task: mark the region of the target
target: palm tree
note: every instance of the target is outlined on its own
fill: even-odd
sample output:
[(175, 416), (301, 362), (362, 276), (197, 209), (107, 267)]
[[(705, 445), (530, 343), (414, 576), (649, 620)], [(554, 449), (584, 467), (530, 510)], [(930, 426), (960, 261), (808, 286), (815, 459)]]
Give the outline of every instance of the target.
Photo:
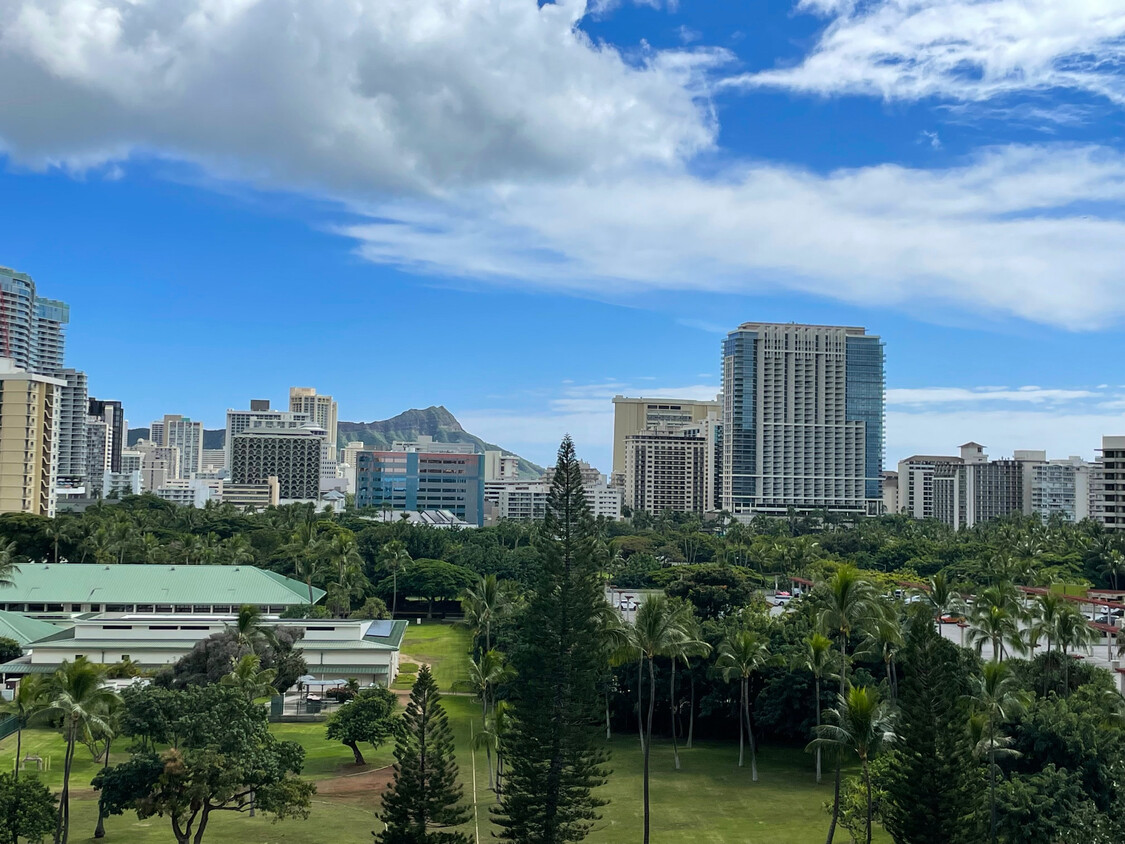
[[(506, 701), (495, 701), (491, 714), (485, 720), (485, 729), (473, 735), (473, 745), (475, 749), (485, 749), (490, 761), (489, 768), (490, 786), (498, 796), (502, 793), (502, 784), (504, 768), (505, 744), (509, 719), (508, 711), (509, 705)], [(491, 761), (491, 755), (495, 755), (496, 762), (494, 779)]]
[(46, 522), (43, 529), (44, 535), (52, 544), (53, 550), (52, 562), (60, 563), (60, 543), (68, 541), (73, 537), (73, 523), (71, 519), (61, 516), (57, 516)]
[(1121, 574), (1125, 573), (1125, 555), (1119, 550), (1115, 548), (1107, 553), (1102, 559), (1102, 563), (1098, 570), (1102, 574), (1106, 575), (1111, 581), (1113, 590), (1118, 590), (1118, 579)]
[(22, 750), (22, 732), (30, 720), (44, 704), (44, 696), (45, 692), (43, 679), (41, 675), (28, 675), (21, 679), (13, 695), (12, 700), (5, 703), (4, 710), (15, 716), (17, 720), (17, 736), (16, 763), (14, 778), (18, 782)]
[(840, 649), (840, 694), (844, 694), (847, 687), (847, 674), (849, 661), (848, 644), (854, 634), (884, 612), (874, 585), (863, 577), (858, 569), (849, 564), (839, 566), (828, 582), (821, 598), (825, 605), (819, 617), (821, 627), (837, 636)]
[(253, 653), (242, 656), (234, 666), (230, 674), (223, 676), (220, 680), (221, 685), (237, 688), (251, 701), (276, 694), (276, 689), (272, 686), (277, 674), (276, 669), (260, 669), (261, 659)]
[(638, 657), (642, 665), (647, 664), (649, 683), (649, 697), (647, 717), (643, 739), (643, 784), (644, 844), (648, 844), (650, 837), (650, 794), (649, 779), (651, 742), (655, 697), (655, 682), (654, 661), (657, 656), (669, 656), (675, 653), (689, 637), (684, 625), (683, 609), (662, 595), (654, 595), (646, 600), (637, 611), (631, 634), (630, 650)]
[[(831, 676), (830, 663), (832, 658), (831, 651), (832, 642), (829, 638), (819, 633), (815, 632), (804, 640), (806, 649), (798, 660), (798, 666), (810, 672), (814, 679), (814, 696), (816, 715), (816, 728), (820, 727), (822, 722), (821, 707), (821, 680)], [(820, 784), (822, 780), (822, 748), (816, 747), (816, 784)]]
[(80, 736), (95, 729), (108, 736), (111, 731), (105, 716), (114, 703), (120, 700), (120, 695), (104, 686), (104, 670), (83, 658), (79, 658), (72, 662), (64, 662), (45, 682), (45, 696), (49, 702), (35, 714), (38, 719), (61, 720), (66, 746), (64, 761), (64, 775), (54, 844), (66, 844), (69, 830), (69, 782), (76, 744)]
[(392, 620), (397, 612), (397, 574), (413, 561), (403, 542), (396, 539), (385, 543), (381, 548), (379, 558), (384, 567), (390, 571), (392, 576), (393, 593), (391, 615)]
[(362, 596), (368, 583), (363, 573), (363, 559), (359, 552), (357, 543), (353, 534), (349, 530), (345, 533), (338, 533), (320, 544), (320, 562), (333, 573), (336, 589), (330, 589), (333, 614), (344, 615), (351, 609), (352, 597)]
[[(100, 731), (105, 743), (103, 758), (103, 772), (109, 768), (112, 741), (114, 737), (120, 730), (120, 721), (124, 705), (123, 700), (119, 699), (111, 703), (102, 717), (107, 727), (104, 731), (92, 730), (90, 735), (95, 738)], [(106, 834), (104, 825), (105, 817), (104, 810), (99, 800), (98, 815), (93, 838), (98, 839), (104, 838)]]
[(1027, 702), (1027, 695), (1020, 688), (1007, 663), (995, 661), (983, 666), (981, 675), (973, 677), (973, 692), (968, 698), (983, 721), (983, 737), (981, 743), (987, 742), (987, 755), (990, 772), (990, 837), (992, 844), (996, 843), (997, 821), (996, 782), (997, 769), (996, 765), (997, 751), (1007, 744), (997, 732), (998, 725), (1011, 719), (1023, 709)]
[[(688, 604), (682, 608), (680, 622), (684, 636), (682, 641), (672, 643), (667, 654), (671, 659), (670, 684), (670, 710), (674, 760), (674, 769), (679, 770), (681, 766), (678, 750), (677, 729), (677, 716), (678, 708), (677, 701), (676, 672), (677, 662), (682, 661), (686, 666), (690, 666), (690, 661), (694, 656), (705, 657), (711, 652), (711, 646), (703, 640), (699, 624)], [(694, 694), (691, 701), (694, 715)]]
[(939, 630), (942, 616), (963, 611), (963, 601), (958, 593), (949, 582), (944, 573), (940, 572), (927, 580), (923, 588), (918, 593), (929, 610)]
[(1032, 634), (1036, 638), (1045, 637), (1047, 645), (1047, 653), (1051, 652), (1056, 636), (1056, 632), (1059, 618), (1065, 610), (1067, 603), (1063, 597), (1059, 594), (1048, 592), (1038, 596), (1033, 607), (1034, 620), (1031, 626)]
[(1085, 616), (1071, 605), (1067, 605), (1059, 616), (1055, 628), (1055, 636), (1058, 646), (1062, 653), (1064, 672), (1064, 695), (1069, 695), (1069, 667), (1071, 660), (1068, 652), (1072, 649), (1077, 649), (1089, 650), (1089, 646), (1098, 638), (1098, 633), (1090, 627)]
[(715, 666), (727, 683), (736, 677), (740, 684), (739, 718), (740, 726), (739, 758), (738, 767), (744, 767), (744, 739), (748, 736), (750, 745), (752, 781), (757, 782), (756, 747), (750, 717), (749, 677), (770, 661), (767, 638), (754, 631), (739, 630), (730, 634), (721, 642)]
[(894, 659), (898, 649), (905, 643), (899, 619), (888, 612), (873, 619), (871, 624), (865, 633), (863, 649), (864, 655), (879, 659), (884, 665), (891, 704), (897, 700), (897, 670)]
[(0, 588), (9, 587), (14, 585), (13, 575), (19, 573), (20, 569), (16, 562), (17, 556), (17, 544), (13, 541), (5, 543), (0, 543)]
[(312, 581), (320, 572), (320, 541), (318, 523), (310, 519), (301, 523), (293, 533), (286, 549), (292, 556), (295, 575), (306, 583), (308, 591), (309, 605), (314, 605)]
[(483, 638), (483, 651), (492, 649), (492, 625), (504, 615), (509, 605), (509, 595), (495, 575), (490, 574), (480, 578), (476, 584), (464, 590), (461, 597), (461, 604), (465, 617), (465, 622), (474, 632), (474, 638)]
[(993, 661), (1002, 661), (1007, 646), (1019, 654), (1025, 649), (1019, 625), (1019, 621), (1023, 615), (1015, 590), (1010, 584), (1001, 584), (988, 587), (979, 594), (971, 617), (968, 637), (970, 646), (975, 646), (979, 655), (985, 643), (990, 643), (993, 650)]
[(493, 649), (483, 653), (476, 659), (469, 659), (469, 677), (467, 684), (474, 689), (480, 697), (482, 704), (482, 718), (487, 717), (490, 703), (490, 691), (513, 676), (513, 669), (507, 664), (505, 654)]
[(271, 645), (276, 641), (272, 629), (262, 625), (262, 615), (260, 609), (256, 606), (248, 604), (241, 605), (234, 624), (226, 626), (228, 630), (234, 634), (239, 647), (240, 655), (255, 653), (260, 645)]
[[(866, 795), (866, 844), (871, 842), (873, 809), (869, 763), (884, 745), (894, 740), (893, 715), (888, 704), (880, 699), (877, 689), (865, 687), (850, 687), (847, 694), (838, 696), (837, 707), (825, 713), (827, 722), (816, 729), (817, 737), (808, 746), (808, 750), (830, 749), (839, 758), (851, 752), (857, 756), (861, 763)], [(833, 812), (827, 842), (831, 844), (839, 814), (839, 788), (838, 779), (834, 797)]]

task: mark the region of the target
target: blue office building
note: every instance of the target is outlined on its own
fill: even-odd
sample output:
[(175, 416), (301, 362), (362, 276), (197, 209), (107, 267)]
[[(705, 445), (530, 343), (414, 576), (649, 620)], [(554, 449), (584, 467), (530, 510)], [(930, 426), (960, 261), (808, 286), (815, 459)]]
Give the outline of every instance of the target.
[(401, 511), (447, 510), (471, 525), (484, 526), (484, 454), (451, 451), (423, 451), (408, 443), (403, 450), (358, 452), (356, 459), (356, 482), (355, 503), (357, 508), (391, 509)]
[(736, 515), (784, 514), (792, 510), (874, 515), (880, 513), (885, 411), (884, 352), (881, 339), (857, 327), (748, 323), (729, 333), (723, 344), (722, 508)]

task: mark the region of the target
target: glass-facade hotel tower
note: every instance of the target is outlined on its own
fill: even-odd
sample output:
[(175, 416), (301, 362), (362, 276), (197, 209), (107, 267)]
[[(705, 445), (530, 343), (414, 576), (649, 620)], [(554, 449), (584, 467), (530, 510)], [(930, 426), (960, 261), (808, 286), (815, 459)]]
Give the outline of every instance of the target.
[(723, 401), (722, 508), (734, 514), (783, 514), (792, 509), (799, 511), (822, 510), (872, 515), (880, 512), (885, 410), (883, 345), (880, 338), (855, 327), (757, 323), (744, 323), (723, 341)]

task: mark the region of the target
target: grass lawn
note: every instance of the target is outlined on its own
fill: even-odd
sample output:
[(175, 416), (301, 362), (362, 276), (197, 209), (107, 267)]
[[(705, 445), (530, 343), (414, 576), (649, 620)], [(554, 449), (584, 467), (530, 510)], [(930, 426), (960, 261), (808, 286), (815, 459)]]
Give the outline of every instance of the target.
[[(738, 842), (742, 844), (805, 844), (823, 839), (829, 820), (822, 806), (833, 798), (830, 773), (820, 787), (815, 785), (811, 758), (798, 750), (766, 748), (759, 754), (759, 783), (751, 783), (749, 767), (737, 768), (737, 745), (703, 741), (690, 751), (681, 750), (682, 770), (674, 771), (670, 744), (654, 742), (651, 766), (652, 839), (660, 844), (704, 844), (708, 842)], [(214, 814), (203, 841), (216, 844), (371, 844), (371, 831), (382, 829), (375, 816), (380, 800), (366, 779), (387, 774), (356, 772), (349, 749), (324, 737), (324, 723), (273, 724), (272, 729), (279, 738), (298, 741), (306, 748), (305, 775), (318, 783), (321, 793), (315, 796), (309, 820), (273, 821), (225, 812)], [(587, 840), (601, 844), (635, 844), (641, 837), (642, 759), (635, 734), (617, 735), (610, 744), (612, 777), (599, 794), (611, 802), (602, 809), (603, 818)], [(488, 787), (488, 770), (484, 751), (471, 752), (471, 733), (480, 728), (479, 702), (467, 694), (443, 698), (454, 733), (466, 801), (473, 809), (473, 819), (462, 829), (475, 841), (488, 841), (494, 829), (488, 816), (495, 799)], [(432, 623), (409, 627), (402, 651), (412, 659), (431, 663), (442, 689), (465, 676), (469, 632), (458, 625)], [(98, 808), (89, 784), (97, 769), (85, 748), (79, 748), (74, 764), (71, 842), (91, 842)], [(142, 822), (130, 813), (107, 820), (107, 841), (165, 844), (173, 839), (168, 819), (156, 817)], [(56, 791), (60, 784), (64, 745), (59, 733), (38, 729), (24, 732), (24, 752), (52, 758), (52, 769), (42, 776)], [(389, 766), (393, 760), (391, 745), (375, 749), (363, 746), (369, 772)], [(11, 770), (15, 753), (14, 735), (0, 743), (0, 770)], [(128, 740), (121, 740), (113, 762), (125, 760)], [(874, 841), (887, 844), (889, 836), (877, 828)], [(837, 840), (843, 844), (849, 835), (838, 829)]]
[[(424, 621), (421, 625), (411, 624), (407, 629), (401, 649), (404, 659), (413, 662), (430, 664), (441, 692), (450, 691), (455, 682), (467, 680), (468, 655), (471, 645), (471, 637), (469, 629), (459, 624)], [(411, 678), (404, 687), (410, 688)]]

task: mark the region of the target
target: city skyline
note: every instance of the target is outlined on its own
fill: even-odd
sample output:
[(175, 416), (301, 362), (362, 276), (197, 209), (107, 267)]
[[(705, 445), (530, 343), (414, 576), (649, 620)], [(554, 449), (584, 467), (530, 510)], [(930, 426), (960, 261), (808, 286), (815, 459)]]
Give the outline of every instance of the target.
[[(173, 412), (222, 428), (224, 410), (307, 383), (335, 397), (349, 422), (387, 418), (409, 408), (443, 403), (471, 432), (544, 464), (568, 430), (583, 456), (608, 469), (614, 394), (712, 398), (719, 385), (718, 340), (745, 321), (866, 325), (887, 342), (887, 462), (975, 439), (999, 456), (1023, 447), (1092, 458), (1101, 435), (1125, 432), (1125, 389), (1113, 375), (1122, 345), (1125, 163), (1119, 131), (1121, 63), (1119, 32), (1090, 2), (1069, 2), (1057, 17), (1019, 14), (1016, 0), (851, 3), (807, 0), (759, 8), (648, 2), (488, 2), (474, 16), (431, 0), (395, 3), (396, 16), (332, 2), (307, 6), (300, 44), (334, 43), (337, 63), (305, 72), (300, 49), (270, 50), (265, 74), (251, 73), (278, 8), (250, 2), (198, 32), (185, 22), (193, 4), (146, 17), (118, 0), (97, 0), (67, 14), (105, 14), (108, 25), (74, 26), (47, 0), (17, 0), (0, 12), (3, 110), (0, 114), (0, 263), (34, 276), (45, 295), (71, 305), (67, 362), (89, 373), (92, 394), (120, 397), (134, 426)], [(411, 24), (440, 6), (446, 15), (432, 51), (410, 52)], [(452, 105), (428, 110), (417, 79), (443, 84)], [(419, 314), (447, 319), (453, 331), (424, 333)], [(414, 73), (378, 75), (382, 61), (406, 62)], [(254, 116), (242, 131), (219, 131), (240, 111)], [(176, 85), (160, 70), (170, 55), (179, 62)], [(956, 20), (959, 55), (942, 52)], [(270, 76), (308, 85), (263, 89)], [(370, 65), (374, 90), (351, 83)], [(215, 98), (210, 69), (224, 78), (223, 96)], [(76, 100), (98, 104), (90, 113), (64, 106)], [(399, 109), (388, 122), (380, 103)]]

